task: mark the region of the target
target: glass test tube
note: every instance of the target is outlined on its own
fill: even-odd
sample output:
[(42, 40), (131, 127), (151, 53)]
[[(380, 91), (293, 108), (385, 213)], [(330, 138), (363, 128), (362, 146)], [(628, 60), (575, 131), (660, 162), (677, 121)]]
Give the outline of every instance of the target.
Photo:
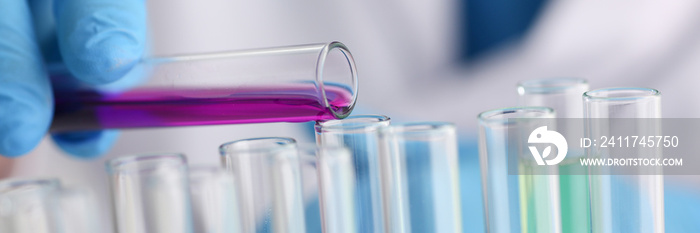
[(316, 188), (315, 193), (319, 201), (321, 228), (323, 233), (348, 233), (359, 232), (356, 227), (355, 196), (356, 187), (354, 169), (352, 158), (350, 150), (344, 147), (330, 146), (305, 146), (300, 148), (300, 152), (303, 172), (310, 170), (312, 174), (306, 175), (304, 181), (309, 181), (315, 184), (305, 184), (304, 187), (309, 187)]
[(499, 109), (483, 112), (478, 116), (479, 128), (479, 151), (485, 212), (486, 230), (493, 233), (512, 232), (561, 232), (558, 186), (559, 182), (556, 176), (550, 175), (535, 175), (527, 173), (534, 163), (533, 157), (528, 150), (527, 143), (527, 137), (534, 128), (530, 121), (537, 122), (537, 119), (554, 118), (555, 114), (551, 108), (543, 107), (519, 107)]
[(383, 194), (386, 205), (391, 232), (421, 232), (428, 233), (432, 232), (441, 233), (453, 232), (462, 233), (457, 141), (455, 126), (449, 123), (437, 122), (417, 122), (411, 123), (397, 124), (381, 129), (382, 150), (381, 163), (385, 189)]
[(63, 232), (78, 233), (91, 233), (100, 231), (99, 212), (93, 195), (89, 190), (81, 188), (63, 188), (58, 180), (52, 179), (39, 179), (35, 180), (8, 180), (0, 182), (0, 232), (25, 233)]
[(51, 132), (111, 128), (160, 127), (171, 126), (259, 123), (264, 122), (302, 122), (316, 120), (341, 119), (349, 115), (355, 104), (358, 86), (357, 73), (352, 55), (346, 46), (339, 42), (325, 43), (215, 53), (152, 58), (147, 58), (138, 63), (122, 82), (132, 81), (131, 88), (101, 87), (88, 87), (70, 84), (76, 82), (67, 70), (60, 68), (49, 69), (56, 86), (55, 95), (56, 107)]
[(518, 83), (517, 90), (519, 97), (518, 102), (520, 106), (537, 106), (550, 107), (555, 111), (558, 118), (583, 118), (583, 103), (580, 98), (585, 92), (589, 90), (589, 85), (585, 79), (575, 78), (552, 78), (548, 79), (529, 80)]
[(25, 233), (49, 233), (56, 232), (58, 228), (55, 213), (55, 202), (51, 199), (53, 194), (60, 188), (59, 180), (49, 179), (41, 179), (39, 180), (8, 180), (0, 182), (0, 232)]
[(190, 191), (194, 228), (194, 232), (203, 233), (241, 233), (240, 217), (238, 201), (235, 190), (233, 178), (225, 169), (219, 166), (193, 166), (189, 168)]
[(58, 226), (59, 230), (55, 232), (74, 233), (92, 233), (101, 231), (101, 227), (98, 209), (98, 204), (93, 194), (89, 189), (83, 188), (63, 188), (54, 194), (56, 199), (56, 211)]
[(302, 233), (306, 232), (299, 156), (295, 140), (290, 138), (257, 138), (234, 141), (221, 145), (220, 150), (222, 162), (226, 169), (231, 172), (237, 185), (242, 226), (244, 232), (248, 233), (261, 232), (290, 233)]
[(341, 120), (332, 120), (321, 122), (317, 122), (315, 126), (317, 144), (323, 146), (340, 146), (349, 148), (352, 153), (353, 165), (355, 169), (356, 197), (356, 212), (357, 228), (359, 232), (376, 233), (386, 232), (384, 214), (383, 203), (381, 193), (382, 186), (380, 174), (379, 155), (380, 151), (379, 146), (379, 129), (390, 125), (390, 118), (385, 116), (377, 115), (357, 115)]
[(186, 159), (182, 154), (155, 154), (153, 155), (141, 155), (121, 157), (107, 161), (106, 165), (112, 192), (112, 197), (115, 213), (115, 224), (118, 232), (129, 233), (188, 233), (193, 232), (189, 191), (188, 169)]
[[(589, 168), (589, 180), (591, 200), (591, 214), (592, 232), (664, 232), (664, 206), (663, 177), (660, 167), (646, 168), (634, 168), (639, 174), (611, 174), (611, 169), (603, 167)], [(598, 138), (602, 136), (623, 135), (661, 135), (660, 121), (661, 115), (661, 94), (657, 90), (645, 88), (610, 88), (590, 91), (583, 94), (586, 122), (586, 138)], [(589, 158), (609, 158), (624, 155), (629, 155), (635, 157), (661, 157), (660, 151), (653, 151), (638, 149), (630, 154), (631, 148), (592, 147), (586, 151)], [(623, 120), (617, 119), (615, 124), (609, 123), (614, 118), (628, 118)]]
[[(557, 127), (557, 131), (563, 134), (565, 138), (575, 139), (584, 136), (576, 134), (583, 132), (583, 122), (575, 118), (583, 118), (583, 103), (581, 96), (590, 89), (586, 79), (572, 78), (553, 78), (524, 81), (519, 83), (517, 89), (519, 96), (518, 102), (520, 106), (537, 106), (550, 107), (556, 112), (557, 118), (574, 118), (574, 119), (559, 121)], [(566, 159), (558, 164), (561, 205), (562, 227), (563, 232), (580, 233), (590, 233), (590, 210), (588, 192), (588, 177), (585, 170), (578, 166), (579, 160), (584, 155), (584, 151), (575, 147), (569, 147)]]

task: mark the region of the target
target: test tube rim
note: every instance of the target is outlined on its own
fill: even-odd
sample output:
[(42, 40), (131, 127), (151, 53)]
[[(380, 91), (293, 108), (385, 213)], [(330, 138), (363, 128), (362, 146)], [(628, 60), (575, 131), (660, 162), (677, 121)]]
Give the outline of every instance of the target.
[[(232, 141), (222, 144), (219, 148), (220, 155), (225, 157), (234, 153), (254, 153), (282, 151), (289, 149), (297, 149), (297, 143), (295, 139), (287, 137), (258, 137), (256, 138), (251, 138), (243, 139)], [(262, 147), (252, 148), (239, 148), (233, 147), (244, 143), (248, 143), (253, 142), (258, 143), (262, 141), (272, 141), (277, 142), (278, 147), (271, 148), (269, 147)]]
[[(155, 153), (153, 154), (146, 154), (128, 155), (119, 157), (106, 161), (106, 166), (108, 174), (125, 173), (140, 173), (150, 171), (154, 169), (153, 165), (145, 167), (144, 162), (153, 162), (158, 160), (167, 161), (171, 161), (170, 165), (174, 165), (178, 167), (187, 165), (187, 160), (185, 155), (180, 153)], [(125, 165), (132, 165), (137, 164), (136, 166), (128, 168), (122, 167)], [(162, 167), (162, 163), (157, 163), (161, 164)]]
[[(350, 115), (355, 106), (359, 89), (359, 82), (357, 76), (356, 64), (352, 55), (346, 45), (338, 41), (332, 41), (324, 46), (320, 54), (317, 62), (316, 79), (322, 94), (324, 105), (337, 119), (344, 119)], [(323, 72), (326, 59), (333, 49), (339, 49), (346, 59), (350, 68), (351, 76), (353, 85), (352, 90), (352, 98), (349, 105), (345, 111), (340, 113), (333, 109), (328, 101), (325, 86), (323, 82)]]
[(444, 136), (456, 135), (456, 125), (450, 122), (432, 121), (422, 121), (418, 122), (405, 122), (394, 124), (381, 130), (383, 134), (389, 134), (393, 136), (399, 136), (404, 139), (411, 140), (442, 140), (442, 137), (437, 138), (432, 136), (446, 135)]
[(586, 79), (574, 77), (566, 77), (562, 78), (549, 78), (528, 80), (522, 81), (517, 84), (517, 90), (519, 95), (530, 94), (548, 94), (561, 93), (573, 88), (580, 86), (588, 86), (588, 82)]
[[(624, 101), (622, 102), (631, 101), (637, 101), (642, 99), (653, 98), (659, 98), (661, 95), (660, 91), (652, 88), (636, 87), (614, 87), (612, 88), (602, 88), (588, 91), (583, 94), (583, 99), (587, 101), (604, 101), (613, 102)], [(600, 94), (607, 93), (617, 93), (618, 94), (624, 92), (628, 92), (645, 93), (647, 94), (638, 95), (624, 96), (620, 97), (618, 96), (612, 97), (604, 96), (600, 96)]]
[[(389, 125), (391, 121), (390, 117), (384, 115), (374, 114), (368, 114), (364, 115), (357, 115), (346, 117), (348, 118), (323, 121), (317, 121), (315, 125), (315, 129), (317, 133), (334, 132), (339, 132), (352, 133), (358, 131), (366, 132), (378, 130), (379, 128), (384, 127)], [(356, 123), (358, 124), (348, 125), (348, 123)]]
[[(524, 119), (531, 118), (535, 119), (544, 118), (555, 118), (555, 112), (552, 108), (548, 107), (538, 106), (524, 106), (522, 107), (512, 107), (502, 108), (485, 111), (481, 113), (477, 117), (480, 123), (485, 125), (496, 124), (507, 124), (509, 123), (508, 119), (515, 119), (513, 118)], [(492, 118), (495, 116), (504, 116), (507, 114), (523, 112), (523, 111), (532, 112), (537, 112), (542, 113), (542, 117), (514, 117), (496, 118)]]
[(8, 191), (12, 191), (25, 186), (31, 185), (35, 185), (38, 187), (45, 187), (53, 189), (58, 189), (61, 185), (60, 180), (53, 178), (40, 178), (30, 179), (20, 178), (18, 179), (8, 179), (0, 181), (0, 195), (6, 194)]

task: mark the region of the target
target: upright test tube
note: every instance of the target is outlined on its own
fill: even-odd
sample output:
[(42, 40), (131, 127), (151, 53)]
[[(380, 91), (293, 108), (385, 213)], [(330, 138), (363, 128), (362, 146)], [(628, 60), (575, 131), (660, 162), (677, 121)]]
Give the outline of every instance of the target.
[[(636, 174), (612, 174), (612, 169), (618, 168), (600, 167), (589, 168), (589, 180), (591, 200), (591, 214), (592, 232), (664, 232), (664, 204), (663, 177), (660, 167), (632, 167)], [(661, 95), (659, 91), (647, 88), (610, 88), (594, 90), (587, 92), (583, 95), (586, 121), (586, 138), (599, 139), (603, 136), (654, 136), (661, 135), (660, 121), (661, 115)], [(660, 158), (661, 152), (655, 149), (650, 150), (637, 146), (632, 148), (626, 147), (592, 147), (586, 150), (588, 158), (617, 158), (621, 155), (628, 155), (634, 158)]]
[(156, 58), (146, 58), (139, 63), (121, 80), (114, 84), (101, 87), (89, 87), (72, 83), (77, 82), (66, 69), (58, 68), (50, 69), (52, 78), (55, 82), (55, 97), (56, 107), (51, 132), (108, 128), (158, 127), (173, 126), (253, 123), (268, 122), (302, 122), (316, 120), (341, 119), (349, 115), (355, 104), (358, 86), (357, 73), (352, 55), (346, 46), (339, 42), (326, 43), (192, 55), (185, 55)]
[(194, 231), (200, 233), (242, 233), (238, 201), (235, 190), (233, 178), (225, 169), (219, 166), (192, 166), (189, 170), (190, 189), (192, 208)]
[(118, 233), (193, 233), (189, 189), (188, 167), (185, 157), (180, 154), (155, 154), (153, 155), (141, 155), (121, 157), (107, 161), (106, 165), (110, 180), (115, 216), (115, 222)]
[(486, 231), (493, 233), (518, 232), (561, 232), (561, 225), (559, 203), (558, 180), (556, 176), (535, 174), (528, 173), (535, 163), (527, 145), (528, 136), (537, 124), (543, 122), (538, 120), (555, 117), (554, 111), (550, 108), (544, 107), (520, 107), (499, 109), (483, 112), (478, 116), (479, 128), (479, 151), (486, 224)]
[(382, 151), (381, 161), (384, 180), (384, 200), (388, 215), (390, 232), (439, 233), (462, 233), (457, 141), (455, 126), (449, 123), (437, 122), (418, 122), (397, 124), (381, 129)]
[(348, 233), (359, 232), (356, 225), (355, 198), (355, 194), (356, 187), (353, 162), (350, 150), (344, 147), (334, 146), (305, 146), (300, 148), (300, 153), (303, 165), (301, 169), (307, 168), (311, 174), (304, 181), (311, 179), (312, 184), (304, 184), (305, 188), (310, 187), (316, 188), (315, 193), (318, 199), (320, 207), (320, 219), (322, 232), (327, 233)]
[(221, 145), (220, 150), (222, 162), (226, 169), (231, 172), (237, 185), (242, 226), (244, 232), (305, 233), (306, 230), (299, 156), (295, 140), (290, 138), (276, 138), (257, 138), (234, 141)]
[(60, 187), (58, 180), (48, 179), (41, 179), (39, 180), (8, 180), (0, 182), (0, 232), (25, 233), (51, 233), (56, 232), (59, 228), (55, 214), (56, 203), (52, 200), (53, 196)]
[(95, 200), (92, 194), (88, 189), (80, 188), (62, 188), (58, 180), (52, 179), (37, 179), (35, 180), (8, 180), (0, 182), (0, 232), (19, 233), (91, 233), (100, 231), (99, 214)]
[(92, 233), (101, 231), (101, 227), (97, 200), (95, 199), (92, 191), (85, 188), (62, 188), (54, 194), (55, 207), (56, 209), (55, 213), (58, 224), (58, 230), (55, 232), (72, 233)]
[[(583, 122), (577, 119), (583, 118), (583, 103), (581, 96), (590, 89), (586, 79), (572, 78), (551, 78), (525, 81), (518, 83), (517, 91), (519, 95), (518, 102), (520, 106), (535, 106), (550, 107), (556, 112), (557, 118), (570, 118), (558, 122), (557, 131), (570, 139), (580, 138), (584, 135), (576, 135), (583, 132)], [(563, 232), (580, 233), (590, 233), (590, 216), (588, 190), (588, 177), (586, 171), (579, 165), (579, 158), (584, 157), (584, 150), (577, 147), (569, 147), (566, 159), (558, 164), (560, 194), (561, 202), (562, 228)]]
[(386, 232), (384, 214), (383, 203), (381, 193), (382, 186), (380, 174), (379, 159), (380, 154), (379, 143), (379, 129), (390, 125), (390, 118), (385, 116), (377, 115), (357, 115), (341, 120), (332, 120), (321, 122), (317, 122), (315, 126), (317, 144), (324, 146), (341, 146), (349, 148), (352, 153), (352, 158), (355, 169), (355, 181), (357, 185), (356, 194), (356, 204), (357, 224), (356, 228), (359, 232), (376, 233)]

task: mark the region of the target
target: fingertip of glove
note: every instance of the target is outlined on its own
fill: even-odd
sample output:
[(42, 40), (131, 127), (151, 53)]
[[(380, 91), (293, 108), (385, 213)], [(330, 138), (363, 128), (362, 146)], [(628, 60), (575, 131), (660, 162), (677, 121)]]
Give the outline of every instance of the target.
[(78, 158), (86, 159), (90, 159), (98, 157), (108, 151), (116, 140), (118, 138), (119, 132), (114, 130), (105, 130), (103, 131), (89, 131), (79, 132), (61, 133), (53, 134), (52, 137), (55, 143), (64, 151)]
[(11, 121), (0, 123), (0, 146), (0, 154), (7, 157), (17, 157), (28, 153), (38, 145), (44, 135), (45, 129), (39, 129), (39, 126), (30, 124), (20, 121)]
[(91, 84), (105, 84), (110, 83), (120, 78), (130, 71), (133, 66), (139, 61), (145, 49), (146, 35), (146, 24), (145, 7), (141, 1), (67, 1), (57, 7), (57, 27), (59, 44), (62, 56), (67, 67), (78, 79)]
[(0, 155), (7, 157), (18, 157), (22, 155), (26, 154), (33, 150), (40, 141), (42, 137), (26, 133), (16, 132), (23, 128), (21, 127), (15, 128), (14, 132), (4, 132), (0, 137)]
[(65, 56), (65, 61), (68, 67), (78, 79), (91, 84), (104, 84), (113, 82), (126, 75), (134, 66), (139, 60), (143, 51), (143, 47), (138, 39), (126, 32), (118, 30), (111, 30), (113, 31), (101, 32), (95, 35), (86, 35), (91, 38), (79, 38), (87, 36), (85, 35), (78, 35), (71, 39), (72, 56)]
[[(18, 99), (0, 95), (0, 154), (9, 157), (15, 157), (23, 155), (30, 152), (39, 144), (48, 128), (48, 124), (51, 110), (46, 110), (45, 104), (31, 102), (32, 98), (28, 97), (21, 92), (17, 93), (13, 93), (25, 98)], [(15, 87), (14, 91), (22, 89)], [(4, 92), (8, 92), (6, 88)], [(0, 88), (1, 92), (3, 88)]]

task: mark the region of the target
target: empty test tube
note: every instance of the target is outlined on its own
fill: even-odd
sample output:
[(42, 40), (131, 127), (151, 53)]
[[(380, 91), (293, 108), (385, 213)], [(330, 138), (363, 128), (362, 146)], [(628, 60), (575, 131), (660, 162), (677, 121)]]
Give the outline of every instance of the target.
[(234, 184), (233, 177), (223, 168), (219, 166), (193, 166), (189, 168), (190, 189), (194, 231), (200, 233), (241, 233), (240, 217), (238, 201)]
[(411, 123), (395, 124), (381, 129), (382, 150), (381, 163), (386, 211), (390, 232), (458, 233), (462, 232), (457, 142), (455, 126), (449, 123), (439, 122), (417, 122)]
[(348, 233), (359, 232), (356, 225), (355, 198), (355, 194), (356, 187), (353, 162), (350, 150), (344, 147), (330, 146), (323, 147), (311, 146), (305, 146), (300, 148), (300, 153), (304, 171), (309, 170), (313, 173), (306, 178), (316, 179), (310, 181), (315, 184), (306, 184), (303, 186), (316, 188), (316, 192), (320, 207), (320, 216), (322, 232), (327, 233)]
[(0, 232), (17, 233), (90, 233), (102, 231), (97, 208), (97, 204), (91, 191), (84, 188), (63, 188), (58, 180), (52, 179), (37, 179), (35, 180), (12, 180), (0, 181)]
[(193, 233), (189, 188), (188, 169), (186, 159), (182, 154), (155, 154), (153, 155), (141, 155), (121, 157), (109, 160), (106, 164), (111, 186), (115, 217), (115, 222), (118, 232), (125, 233)]
[[(576, 118), (583, 118), (583, 102), (581, 98), (584, 93), (590, 89), (586, 79), (574, 78), (551, 78), (525, 81), (518, 83), (517, 91), (519, 96), (518, 100), (519, 106), (539, 106), (552, 108), (556, 112), (557, 118), (568, 118), (557, 122), (557, 132), (561, 133), (565, 138), (572, 139), (583, 137), (583, 121)], [(585, 233), (590, 232), (590, 213), (587, 169), (579, 165), (579, 159), (584, 156), (584, 149), (572, 146), (568, 150), (566, 159), (558, 164), (561, 203), (562, 225), (563, 232), (578, 233)]]
[(352, 155), (353, 164), (355, 171), (355, 181), (357, 185), (356, 192), (356, 200), (357, 228), (359, 232), (368, 233), (374, 233), (389, 232), (385, 227), (385, 218), (382, 198), (381, 193), (382, 186), (380, 174), (380, 166), (379, 162), (380, 152), (379, 129), (390, 125), (390, 118), (382, 115), (356, 115), (340, 120), (331, 120), (316, 123), (315, 127), (317, 144), (323, 146), (338, 146), (350, 148)]
[(257, 138), (240, 140), (227, 143), (220, 146), (221, 160), (226, 169), (232, 174), (237, 185), (236, 189), (242, 218), (243, 232), (305, 233), (306, 229), (304, 214), (304, 208), (299, 156), (295, 140), (290, 138), (272, 138)]
[[(632, 174), (612, 174), (613, 170), (622, 168), (594, 167), (590, 169), (589, 180), (591, 203), (591, 214), (592, 232), (665, 232), (663, 177), (661, 167), (632, 167), (627, 171), (632, 170)], [(587, 138), (598, 139), (602, 136), (654, 136), (661, 135), (661, 95), (659, 91), (647, 88), (608, 88), (586, 92), (583, 96)], [(588, 158), (624, 158), (623, 156), (630, 158), (662, 158), (660, 148), (624, 147), (598, 147), (588, 148), (586, 152)]]
[(98, 211), (98, 203), (91, 190), (84, 188), (61, 188), (58, 192), (54, 194), (57, 220), (59, 230), (56, 232), (71, 233), (92, 233), (102, 231)]
[(8, 180), (0, 182), (0, 232), (25, 233), (48, 233), (57, 232), (58, 228), (58, 224), (55, 213), (56, 203), (52, 200), (53, 196), (60, 187), (59, 181), (51, 179), (41, 179), (37, 180)]
[[(551, 108), (543, 107), (519, 107), (499, 109), (483, 112), (478, 116), (479, 128), (479, 152), (485, 213), (486, 231), (494, 233), (517, 232), (561, 232), (559, 197), (559, 182), (556, 175), (533, 175), (529, 173), (535, 162), (527, 146), (528, 137), (535, 127), (540, 125), (538, 119), (554, 118), (555, 114)], [(549, 130), (554, 130), (553, 125), (549, 125)]]

